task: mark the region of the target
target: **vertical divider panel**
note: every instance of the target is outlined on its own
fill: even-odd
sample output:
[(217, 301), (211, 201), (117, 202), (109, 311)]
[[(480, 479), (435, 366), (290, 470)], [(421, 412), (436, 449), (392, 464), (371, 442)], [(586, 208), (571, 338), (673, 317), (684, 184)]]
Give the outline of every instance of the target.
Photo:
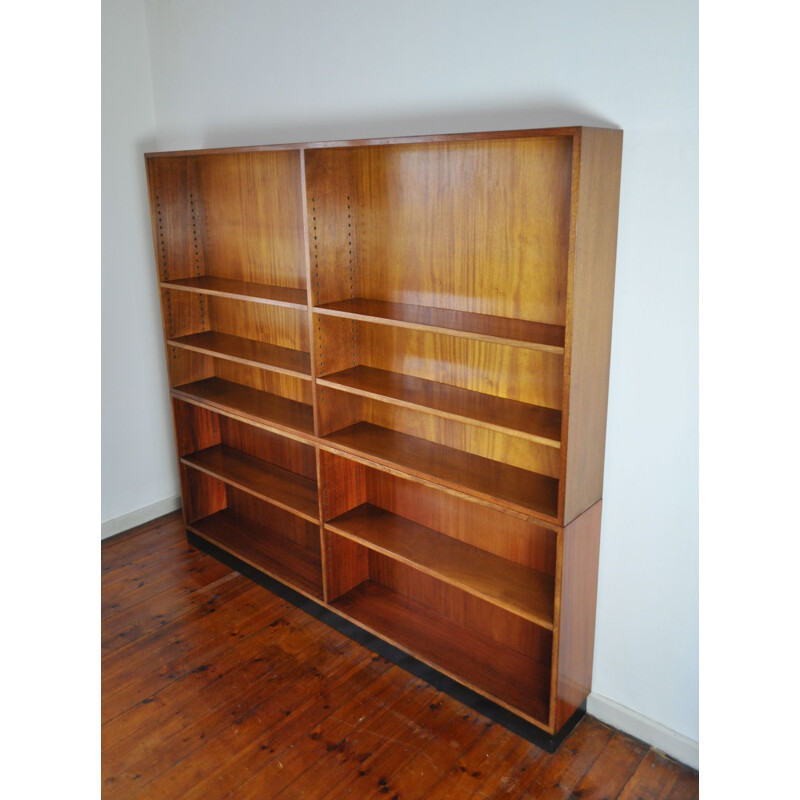
[(324, 436), (364, 420), (364, 403), (369, 401), (359, 396), (323, 387), (317, 387), (316, 397), (319, 404), (320, 426), (320, 436)]
[(173, 399), (173, 412), (178, 453), (179, 458), (213, 446), (221, 443), (221, 432), (217, 414), (211, 411), (177, 399)]
[(165, 328), (168, 338), (177, 338), (210, 330), (210, 320), (209, 305), (205, 296), (195, 293), (162, 289), (165, 317)]
[(306, 177), (312, 295), (314, 306), (355, 297), (357, 289), (357, 205), (355, 193), (355, 165), (358, 159), (357, 149), (326, 148), (306, 150)]
[(326, 602), (332, 602), (355, 587), (369, 579), (369, 551), (364, 547), (348, 539), (325, 531), (326, 549), (326, 555), (329, 566), (325, 584), (327, 593)]
[(180, 465), (185, 522), (188, 524), (209, 516), (227, 507), (227, 496), (225, 484), (203, 472)]
[(302, 227), (304, 246), (304, 265), (306, 280), (307, 307), (306, 318), (310, 356), (310, 363), (312, 383), (312, 401), (315, 435), (320, 435), (320, 425), (318, 404), (316, 396), (316, 390), (317, 364), (314, 355), (317, 345), (322, 346), (315, 331), (312, 307), (315, 294), (315, 278), (312, 268), (312, 249), (309, 221), (308, 186), (306, 170), (306, 150), (302, 147), (299, 151), (300, 172), (299, 174), (302, 211)]
[(168, 345), (167, 350), (168, 370), (171, 388), (213, 377), (215, 373), (214, 359), (206, 354), (199, 353)]
[(359, 463), (322, 450), (320, 454), (321, 464), (321, 479), (320, 490), (322, 494), (322, 520), (326, 522), (366, 502), (366, 484), (365, 467)]
[[(361, 464), (325, 451), (320, 451), (322, 514), (323, 523), (340, 515), (366, 501), (366, 483), (365, 468)], [(324, 531), (326, 573), (325, 577), (326, 601), (330, 602), (369, 578), (368, 554), (365, 548), (345, 538)]]

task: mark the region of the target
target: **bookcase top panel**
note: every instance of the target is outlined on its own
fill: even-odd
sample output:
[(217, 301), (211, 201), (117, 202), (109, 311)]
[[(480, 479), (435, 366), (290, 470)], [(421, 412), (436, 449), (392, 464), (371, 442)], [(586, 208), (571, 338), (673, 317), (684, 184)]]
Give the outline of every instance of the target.
[(273, 144), (238, 147), (229, 147), (151, 152), (145, 154), (146, 158), (253, 152), (276, 150), (316, 149), (340, 147), (355, 147), (444, 142), (547, 136), (576, 137), (586, 126), (528, 129), (422, 135), (398, 137), (383, 137), (356, 139)]

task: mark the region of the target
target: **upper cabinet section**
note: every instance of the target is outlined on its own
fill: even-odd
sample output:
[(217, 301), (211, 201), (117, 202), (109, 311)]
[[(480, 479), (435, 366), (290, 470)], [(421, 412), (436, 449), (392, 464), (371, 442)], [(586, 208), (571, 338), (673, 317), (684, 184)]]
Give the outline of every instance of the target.
[(555, 524), (567, 524), (602, 497), (609, 363), (622, 140), (622, 131), (578, 127), (149, 154), (147, 160), (152, 216), (171, 386), (191, 402), (205, 402), (292, 435), (311, 436), (345, 452), (362, 454), (389, 469), (403, 468), (419, 478)]
[(553, 136), (400, 144), (309, 150), (305, 153), (313, 303), (319, 312), (495, 340), (563, 352), (567, 302), (573, 142), (571, 136)]
[(179, 155), (148, 158), (148, 168), (160, 280), (168, 288), (249, 301), (303, 308), (307, 305), (306, 274), (306, 251), (303, 223), (301, 152), (296, 150), (204, 155)]

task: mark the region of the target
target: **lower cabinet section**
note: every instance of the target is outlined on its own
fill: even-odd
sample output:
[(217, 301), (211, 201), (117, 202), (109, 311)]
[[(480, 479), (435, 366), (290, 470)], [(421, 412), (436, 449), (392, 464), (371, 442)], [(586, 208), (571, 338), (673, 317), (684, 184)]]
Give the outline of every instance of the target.
[(304, 520), (285, 512), (204, 474), (187, 471), (186, 479), (191, 483), (199, 481), (205, 491), (213, 494), (220, 508), (209, 514), (202, 513), (198, 518), (187, 514), (187, 526), (190, 530), (262, 571), (315, 598), (322, 599), (322, 576), (318, 528)]
[(590, 687), (600, 503), (565, 529), (379, 463), (240, 418), (233, 413), (173, 397), (187, 530), (339, 614), (549, 733), (556, 734), (585, 699)]
[(552, 641), (552, 633), (508, 612), (387, 557), (333, 534), (328, 534), (330, 572), (336, 574), (339, 561), (354, 585), (339, 596), (331, 596), (328, 601), (339, 612), (429, 664), (541, 724), (548, 724)]

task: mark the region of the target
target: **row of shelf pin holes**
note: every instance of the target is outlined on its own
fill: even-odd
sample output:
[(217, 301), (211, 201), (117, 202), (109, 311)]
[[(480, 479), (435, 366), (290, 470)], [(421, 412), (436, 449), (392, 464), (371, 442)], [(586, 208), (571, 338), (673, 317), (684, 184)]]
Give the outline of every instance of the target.
[[(347, 217), (348, 221), (347, 225), (348, 229), (348, 255), (350, 279), (350, 299), (354, 300), (355, 286), (353, 256), (352, 225), (350, 196), (347, 194)], [(357, 353), (356, 330), (355, 320), (351, 320), (351, 331), (353, 367), (357, 367)]]
[[(190, 193), (190, 203), (194, 252), (196, 277), (201, 277), (201, 263), (198, 244), (197, 219), (194, 197), (193, 193)], [(201, 330), (206, 330), (205, 321), (205, 296), (200, 293), (199, 297)]]
[[(159, 230), (159, 246), (162, 263), (163, 279), (166, 282), (169, 278), (167, 263), (166, 245), (163, 228), (163, 220), (160, 199), (160, 195), (156, 195), (156, 211)], [(171, 305), (171, 295), (168, 290), (165, 294), (165, 301), (169, 334), (170, 338), (174, 336), (174, 327), (172, 310)], [(177, 360), (178, 357), (175, 348), (170, 348), (172, 360)]]

